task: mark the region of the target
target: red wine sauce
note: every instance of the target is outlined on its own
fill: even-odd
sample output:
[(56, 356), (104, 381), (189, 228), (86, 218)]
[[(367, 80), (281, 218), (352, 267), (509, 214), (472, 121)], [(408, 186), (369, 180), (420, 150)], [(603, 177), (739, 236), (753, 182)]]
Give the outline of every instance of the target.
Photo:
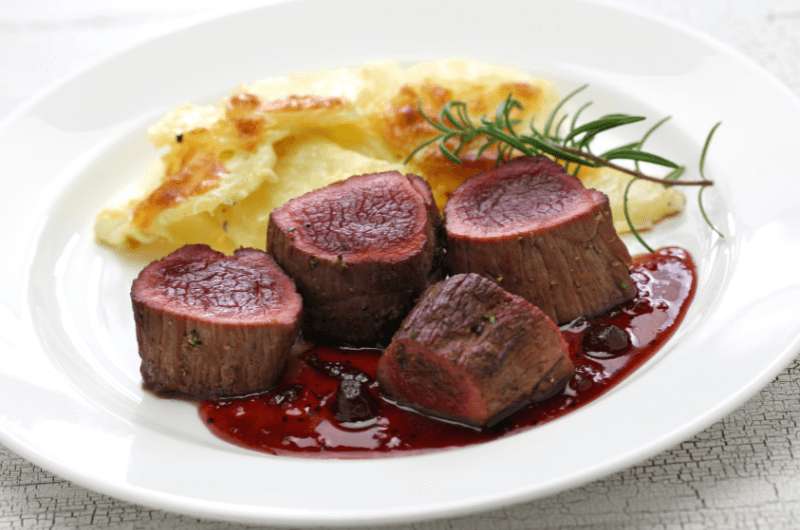
[[(490, 430), (479, 431), (433, 419), (398, 407), (382, 399), (375, 376), (380, 350), (366, 349), (359, 350), (318, 347), (293, 360), (277, 387), (266, 393), (239, 398), (203, 402), (200, 406), (201, 418), (213, 433), (231, 443), (272, 454), (347, 458), (398, 455), (419, 451), (480, 443), (536, 426), (564, 415), (594, 400), (613, 387), (657, 352), (679, 325), (695, 292), (695, 268), (688, 251), (673, 247), (635, 258), (631, 276), (639, 291), (633, 300), (599, 317), (578, 320), (561, 328), (577, 371), (560, 395), (520, 410)], [(360, 377), (374, 400), (376, 417), (356, 422), (340, 422), (334, 413), (337, 388), (342, 377)]]

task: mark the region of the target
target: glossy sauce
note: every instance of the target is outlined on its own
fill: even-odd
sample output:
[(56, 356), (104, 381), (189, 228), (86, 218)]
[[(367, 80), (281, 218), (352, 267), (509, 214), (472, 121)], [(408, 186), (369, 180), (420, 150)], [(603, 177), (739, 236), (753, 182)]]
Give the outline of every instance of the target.
[[(202, 402), (200, 416), (214, 434), (234, 444), (273, 454), (346, 458), (397, 455), (418, 451), (480, 443), (536, 426), (559, 417), (592, 401), (617, 384), (654, 354), (678, 327), (693, 297), (695, 288), (695, 267), (687, 251), (672, 247), (635, 258), (630, 278), (637, 284), (638, 295), (631, 301), (599, 317), (578, 320), (561, 328), (576, 368), (575, 374), (562, 393), (550, 399), (524, 408), (488, 431), (479, 431), (440, 421), (400, 408), (381, 398), (375, 376), (380, 350), (344, 350), (326, 347), (317, 347), (294, 360), (278, 386), (268, 393), (228, 400)], [(359, 378), (365, 381), (376, 407), (376, 417), (365, 421), (348, 423), (337, 420), (335, 414), (336, 391), (342, 377)], [(586, 336), (604, 330), (609, 324), (627, 331), (630, 344), (622, 350), (604, 350)]]

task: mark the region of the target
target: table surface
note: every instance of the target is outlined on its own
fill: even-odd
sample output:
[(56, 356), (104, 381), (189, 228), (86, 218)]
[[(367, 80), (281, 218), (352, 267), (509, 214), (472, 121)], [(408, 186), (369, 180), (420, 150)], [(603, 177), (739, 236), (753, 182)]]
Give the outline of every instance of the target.
[[(588, 485), (545, 499), (471, 517), (418, 524), (404, 528), (431, 530), (455, 529), (608, 528), (753, 528), (776, 529), (800, 528), (800, 360), (794, 363), (740, 409), (693, 438), (637, 466)], [(0, 62), (4, 73), (0, 81), (0, 117), (46, 85), (103, 56), (198, 17), (205, 17), (220, 9), (215, 0), (145, 0), (61, 2), (57, 0), (4, 0), (0, 7)], [(137, 506), (80, 488), (43, 470), (0, 446), (0, 528), (174, 528), (233, 529), (236, 525), (203, 521)], [(607, 2), (663, 15), (713, 35), (747, 54), (800, 94), (800, 0), (611, 0)], [(227, 2), (240, 7), (253, 2)]]

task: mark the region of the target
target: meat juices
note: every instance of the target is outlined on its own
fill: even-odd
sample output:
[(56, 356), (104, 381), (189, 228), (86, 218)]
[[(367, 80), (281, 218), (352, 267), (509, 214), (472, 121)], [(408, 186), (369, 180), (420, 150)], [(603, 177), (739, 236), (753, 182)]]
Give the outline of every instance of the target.
[(246, 394), (268, 389), (276, 382), (284, 368), (291, 348), (298, 334), (302, 309), (302, 301), (293, 283), (266, 253), (253, 249), (240, 249), (232, 256), (227, 256), (204, 245), (188, 245), (147, 266), (134, 281), (131, 292), (141, 363), (141, 372), (146, 387), (156, 392), (203, 399)]
[(558, 327), (540, 310), (522, 298), (509, 293), (490, 280), (477, 274), (458, 274), (429, 288), (401, 325), (378, 363), (378, 379), (384, 392), (399, 402), (431, 415), (478, 427), (490, 426), (529, 403), (546, 399), (561, 391), (574, 372), (568, 354), (568, 348)]
[(312, 338), (352, 345), (376, 345), (388, 339), (419, 294), (427, 287), (438, 268), (437, 233), (440, 227), (440, 219), (427, 183), (417, 176), (385, 172), (351, 177), (291, 200), (271, 213), (268, 230), (268, 249), (275, 259), (294, 279), (304, 299), (306, 310), (306, 328)]
[(580, 316), (595, 316), (634, 297), (636, 289), (629, 276), (630, 255), (614, 229), (608, 199), (603, 193), (585, 188), (577, 178), (567, 174), (561, 166), (542, 156), (515, 159), (498, 168), (474, 176), (456, 189), (445, 208), (448, 265), (453, 272), (474, 272), (495, 279), (501, 286), (533, 303), (559, 323), (566, 323)]

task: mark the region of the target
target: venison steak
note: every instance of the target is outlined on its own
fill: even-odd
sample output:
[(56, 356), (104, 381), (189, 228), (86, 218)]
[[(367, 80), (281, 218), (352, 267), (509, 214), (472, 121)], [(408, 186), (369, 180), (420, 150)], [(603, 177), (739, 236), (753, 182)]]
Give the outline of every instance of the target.
[(418, 296), (437, 274), (440, 249), (436, 246), (441, 223), (429, 186), (420, 177), (391, 172), (354, 176), (291, 200), (271, 213), (268, 230), (268, 249), (277, 261), (295, 281), (305, 301), (305, 326), (309, 337), (353, 345), (373, 345), (385, 343)]
[(568, 347), (555, 323), (541, 311), (521, 297), (509, 293), (487, 278), (476, 274), (458, 274), (430, 287), (405, 319), (381, 358), (378, 367), (378, 379), (384, 392), (399, 402), (431, 415), (478, 427), (491, 426), (525, 405), (548, 398), (561, 391), (573, 374), (574, 367), (568, 355)]
[(451, 272), (474, 272), (493, 278), (503, 287), (535, 304), (558, 323), (566, 323), (580, 316), (594, 316), (633, 298), (637, 292), (629, 276), (630, 255), (614, 229), (607, 196), (598, 191), (584, 188), (578, 179), (566, 173), (562, 167), (542, 156), (518, 158), (492, 170), (474, 176), (456, 189), (446, 206), (447, 260)]
[(188, 245), (145, 267), (134, 281), (131, 292), (144, 385), (153, 391), (202, 399), (246, 394), (266, 390), (275, 383), (281, 374), (298, 333), (301, 319), (302, 301), (292, 281), (265, 252), (253, 249), (239, 249), (230, 257), (203, 245)]

